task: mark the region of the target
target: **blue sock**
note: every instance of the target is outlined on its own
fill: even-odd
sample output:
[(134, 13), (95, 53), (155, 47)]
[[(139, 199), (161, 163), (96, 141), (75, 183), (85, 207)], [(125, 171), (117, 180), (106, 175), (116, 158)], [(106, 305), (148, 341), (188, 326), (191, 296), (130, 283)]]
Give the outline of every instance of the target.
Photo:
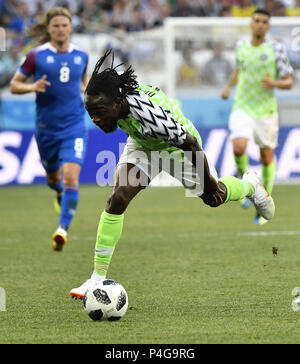
[(55, 185), (51, 184), (48, 182), (48, 186), (52, 189), (54, 190), (59, 194), (61, 194), (63, 191), (63, 184), (61, 179), (58, 184)]
[(67, 231), (75, 214), (77, 206), (79, 199), (79, 186), (65, 186), (64, 188), (64, 192), (61, 201), (61, 211), (59, 225)]

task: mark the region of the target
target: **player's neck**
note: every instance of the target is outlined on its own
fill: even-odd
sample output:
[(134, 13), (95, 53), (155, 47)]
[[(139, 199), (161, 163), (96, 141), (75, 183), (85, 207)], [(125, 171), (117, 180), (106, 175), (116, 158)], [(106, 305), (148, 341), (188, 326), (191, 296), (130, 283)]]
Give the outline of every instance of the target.
[(252, 46), (256, 47), (259, 46), (265, 42), (265, 37), (259, 37), (253, 36), (251, 42)]
[(54, 48), (61, 52), (64, 52), (68, 50), (69, 48), (69, 41), (61, 42), (57, 42), (53, 40), (51, 40), (50, 43)]

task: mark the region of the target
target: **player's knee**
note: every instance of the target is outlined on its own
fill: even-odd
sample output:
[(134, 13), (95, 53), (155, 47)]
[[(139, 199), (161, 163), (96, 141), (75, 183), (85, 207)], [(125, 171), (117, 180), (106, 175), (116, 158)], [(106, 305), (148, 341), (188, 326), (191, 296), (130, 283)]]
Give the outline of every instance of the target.
[(269, 166), (273, 161), (273, 158), (272, 158), (268, 156), (262, 156), (261, 159), (261, 164), (265, 166)]
[(66, 186), (75, 186), (79, 185), (79, 177), (77, 171), (74, 171), (70, 170), (66, 172), (68, 173), (64, 173), (63, 180), (63, 185)]
[(126, 192), (126, 190), (120, 188), (116, 188), (110, 196), (107, 202), (106, 210), (108, 213), (115, 214), (120, 214), (124, 213), (130, 201), (130, 197), (129, 196)]
[(55, 186), (59, 183), (60, 179), (59, 176), (52, 175), (48, 175), (47, 178), (48, 184), (51, 186)]
[(79, 177), (81, 169), (81, 166), (75, 163), (65, 163), (63, 166), (63, 182), (64, 186), (78, 186), (79, 184)]
[(245, 152), (245, 148), (242, 146), (235, 146), (234, 149), (234, 155), (237, 157), (241, 157)]
[(64, 177), (63, 181), (63, 185), (66, 186), (78, 186), (79, 184), (79, 179), (77, 177), (73, 177), (69, 176), (69, 178)]

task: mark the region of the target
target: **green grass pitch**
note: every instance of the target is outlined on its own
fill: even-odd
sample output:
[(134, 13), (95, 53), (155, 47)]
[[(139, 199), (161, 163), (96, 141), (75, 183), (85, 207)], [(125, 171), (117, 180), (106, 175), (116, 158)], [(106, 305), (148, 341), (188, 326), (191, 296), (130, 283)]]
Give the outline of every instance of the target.
[[(299, 216), (300, 186), (275, 186), (274, 195), (276, 206), (276, 217), (264, 226), (256, 226), (252, 223), (254, 208), (242, 210), (236, 202), (214, 209), (205, 206), (200, 199), (186, 197), (183, 188), (150, 188), (144, 191), (131, 203), (125, 216), (123, 234), (116, 248), (107, 277), (118, 280), (126, 289), (129, 297), (129, 307), (127, 313), (119, 322), (94, 322), (85, 314), (81, 301), (71, 300), (69, 290), (83, 283), (91, 275), (93, 264), (93, 251), (99, 218), (111, 189), (94, 186), (82, 186), (78, 211), (70, 230), (68, 243), (63, 252), (54, 252), (51, 248), (51, 237), (56, 227), (58, 218), (53, 209), (54, 193), (45, 186), (13, 187), (1, 187), (0, 192), (0, 228), (1, 232), (0, 253), (0, 286), (6, 291), (6, 311), (0, 311), (0, 343), (53, 343), (160, 344), (237, 343), (300, 343), (300, 311), (294, 312), (291, 307), (291, 290), (300, 285), (300, 221)], [(276, 256), (272, 251), (273, 246), (279, 248)]]

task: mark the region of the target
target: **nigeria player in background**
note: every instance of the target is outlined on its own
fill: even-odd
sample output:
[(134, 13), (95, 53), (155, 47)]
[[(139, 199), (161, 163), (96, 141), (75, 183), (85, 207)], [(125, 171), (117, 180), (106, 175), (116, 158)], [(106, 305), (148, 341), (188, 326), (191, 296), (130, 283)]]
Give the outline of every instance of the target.
[[(183, 114), (176, 102), (166, 96), (159, 88), (138, 83), (131, 66), (124, 72), (119, 74), (113, 64), (101, 72), (101, 67), (111, 52), (107, 50), (104, 55), (97, 63), (85, 92), (85, 106), (93, 122), (106, 133), (114, 132), (118, 126), (129, 135), (124, 151), (119, 160), (115, 172), (113, 188), (105, 209), (101, 215), (97, 233), (94, 261), (94, 271), (89, 279), (79, 287), (72, 289), (70, 293), (72, 297), (83, 298), (86, 291), (93, 281), (105, 278), (116, 245), (121, 236), (125, 211), (134, 197), (148, 185), (150, 181), (162, 171), (166, 172), (178, 179), (195, 197), (200, 197), (208, 206), (215, 207), (230, 201), (237, 201), (247, 196), (252, 200), (258, 212), (268, 219), (273, 217), (275, 208), (272, 198), (267, 193), (253, 172), (246, 172), (242, 179), (229, 176), (218, 179), (215, 168), (210, 164), (202, 148), (202, 143), (200, 135), (192, 123)], [(196, 215), (193, 219), (199, 219)], [(201, 220), (198, 227), (201, 228)]]
[[(253, 138), (260, 149), (260, 160), (262, 168), (262, 182), (268, 193), (272, 193), (276, 170), (274, 158), (274, 150), (277, 146), (279, 125), (277, 103), (273, 89), (290, 89), (293, 83), (292, 76), (292, 70), (285, 47), (281, 43), (267, 38), (267, 33), (270, 27), (270, 16), (267, 11), (257, 9), (252, 16), (251, 25), (252, 37), (250, 41), (242, 40), (237, 43), (237, 66), (221, 95), (225, 99), (229, 98), (231, 88), (237, 84), (237, 88), (229, 121), (230, 138), (232, 139), (235, 163), (241, 175), (248, 169), (248, 157), (246, 150), (249, 139)], [(262, 225), (267, 222), (264, 218), (257, 214), (254, 220), (256, 224)], [(242, 201), (242, 207), (249, 207), (250, 202), (247, 198)]]
[[(85, 157), (87, 134), (84, 117), (85, 113), (84, 104), (81, 95), (81, 90), (85, 88), (88, 82), (86, 73), (88, 58), (87, 54), (69, 41), (72, 29), (70, 12), (65, 8), (57, 7), (48, 11), (44, 23), (35, 25), (30, 34), (41, 35), (40, 45), (32, 49), (27, 55), (11, 81), (10, 88), (11, 92), (15, 94), (36, 93), (36, 138), (42, 164), (45, 169), (49, 187), (57, 193), (55, 201), (57, 211), (60, 215), (58, 228), (53, 235), (53, 249), (57, 251), (61, 250), (67, 239), (67, 233), (77, 208), (79, 197), (79, 178), (82, 165)], [(33, 76), (33, 82), (30, 83), (30, 76)]]

